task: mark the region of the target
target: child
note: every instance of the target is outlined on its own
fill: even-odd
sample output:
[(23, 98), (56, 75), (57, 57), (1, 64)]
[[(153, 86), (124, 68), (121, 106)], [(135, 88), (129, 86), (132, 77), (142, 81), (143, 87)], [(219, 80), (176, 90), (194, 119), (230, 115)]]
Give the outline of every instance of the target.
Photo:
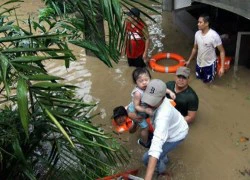
[(132, 102), (129, 104), (128, 108), (128, 112), (137, 112), (135, 113), (143, 119), (139, 120), (135, 120), (141, 128), (141, 138), (137, 142), (143, 146), (148, 148), (150, 145), (148, 141), (148, 124), (146, 121), (146, 117), (147, 119), (148, 115), (153, 115), (153, 110), (141, 102), (141, 99), (145, 89), (150, 81), (151, 77), (150, 72), (145, 68), (137, 68), (133, 71), (132, 76), (133, 81), (136, 85), (131, 94), (132, 98)]
[[(143, 103), (141, 101), (142, 96), (151, 78), (150, 72), (145, 68), (136, 68), (133, 72), (132, 76), (133, 80), (133, 81), (136, 85), (131, 94), (132, 98), (132, 102), (129, 104), (128, 108), (128, 112), (136, 112), (136, 114), (142, 118), (141, 120), (137, 121), (142, 130), (141, 131), (141, 137), (138, 141), (138, 143), (147, 148), (151, 147), (150, 146), (150, 142), (148, 140), (148, 124), (146, 120), (147, 117), (153, 115), (153, 110)], [(166, 89), (166, 93), (170, 94), (171, 98), (175, 99), (175, 94), (171, 91), (168, 89)]]
[(115, 128), (116, 132), (121, 133), (125, 131), (127, 131), (132, 132), (134, 128), (132, 127), (134, 127), (134, 123), (133, 122), (128, 116), (127, 110), (122, 106), (118, 106), (113, 109), (113, 114), (112, 119), (113, 117), (113, 122), (112, 122)]
[[(127, 111), (124, 106), (118, 106), (113, 109), (113, 114), (112, 119), (113, 117), (112, 123), (115, 128), (116, 132), (121, 133), (127, 131), (131, 132), (129, 133), (134, 133), (137, 129), (137, 125), (128, 115)], [(147, 122), (149, 126), (149, 133), (153, 134), (154, 129), (151, 123), (149, 118), (148, 117)]]

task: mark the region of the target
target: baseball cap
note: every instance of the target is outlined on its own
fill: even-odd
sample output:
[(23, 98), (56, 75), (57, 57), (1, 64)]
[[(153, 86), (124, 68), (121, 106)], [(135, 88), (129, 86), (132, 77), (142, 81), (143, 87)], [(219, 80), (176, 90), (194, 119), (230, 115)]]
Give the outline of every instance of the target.
[(136, 17), (140, 17), (140, 10), (139, 9), (134, 7), (133, 9), (132, 7), (128, 13), (127, 11), (127, 15), (130, 16), (134, 15)]
[(147, 87), (144, 93), (143, 92), (142, 101), (143, 102), (151, 106), (155, 106), (161, 101), (164, 96), (165, 98), (166, 92), (166, 85), (162, 80), (156, 79), (152, 79), (154, 80), (151, 80), (147, 86)]
[(176, 72), (177, 77), (179, 75), (185, 76), (184, 77), (188, 78), (190, 74), (190, 69), (186, 67), (179, 67)]

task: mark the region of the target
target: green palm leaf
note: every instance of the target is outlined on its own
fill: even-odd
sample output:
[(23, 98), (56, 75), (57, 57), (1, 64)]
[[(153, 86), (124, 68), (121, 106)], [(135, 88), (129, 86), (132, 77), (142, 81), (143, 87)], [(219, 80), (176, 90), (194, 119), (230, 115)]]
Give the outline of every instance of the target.
[[(45, 60), (50, 59), (59, 59), (61, 60), (72, 57), (70, 56), (21, 56), (23, 57), (18, 57), (12, 60), (12, 62), (32, 62)], [(34, 50), (35, 52), (37, 51), (35, 50)], [(26, 50), (22, 51), (23, 52)]]
[(12, 29), (12, 27), (13, 26), (8, 25), (0, 27), (0, 33), (7, 31)]
[(23, 77), (19, 77), (17, 87), (17, 99), (18, 109), (20, 116), (22, 124), (23, 127), (27, 137), (28, 139), (28, 129), (29, 121), (28, 104), (28, 97), (27, 99), (28, 91), (28, 87), (27, 82)]
[(8, 58), (0, 52), (0, 61), (1, 75), (5, 88), (7, 95), (7, 97), (9, 97), (10, 91), (9, 85), (7, 81), (7, 71), (9, 64)]
[(57, 39), (62, 37), (66, 37), (69, 35), (63, 34), (46, 34), (42, 35), (26, 35), (22, 36), (3, 37), (0, 38), (0, 43), (7, 42), (17, 41), (21, 40), (30, 39), (28, 38), (37, 39), (37, 38), (50, 39), (52, 38)]
[(12, 146), (14, 151), (15, 158), (17, 158), (20, 163), (24, 165), (23, 166), (26, 168), (24, 170), (24, 174), (28, 177), (30, 178), (28, 179), (34, 180), (36, 179), (30, 167), (29, 167), (24, 154), (21, 147), (18, 139), (15, 139), (13, 142)]
[(48, 48), (34, 48), (28, 47), (30, 48), (14, 48), (2, 50), (2, 53), (11, 53), (26, 52), (30, 52), (34, 53), (43, 52), (48, 52), (46, 53), (50, 52), (65, 53), (65, 50), (64, 49)]
[(37, 75), (28, 76), (29, 81), (30, 80), (41, 81), (45, 81), (58, 80), (62, 80), (64, 79), (56, 76), (54, 76), (43, 74), (35, 74)]
[(40, 83), (36, 83), (32, 85), (32, 88), (37, 88), (50, 89), (59, 90), (65, 88), (73, 89), (77, 87), (72, 85), (67, 85), (58, 83), (44, 82), (38, 82)]
[(33, 65), (23, 64), (12, 62), (12, 65), (19, 71), (26, 72), (24, 71), (33, 72), (39, 73), (43, 73), (47, 72), (45, 70), (40, 68), (41, 67), (37, 67)]
[(43, 109), (46, 114), (47, 114), (50, 119), (57, 127), (65, 137), (70, 143), (72, 146), (72, 147), (76, 147), (75, 146), (70, 138), (68, 134), (64, 129), (62, 126), (55, 117), (47, 108), (43, 106)]

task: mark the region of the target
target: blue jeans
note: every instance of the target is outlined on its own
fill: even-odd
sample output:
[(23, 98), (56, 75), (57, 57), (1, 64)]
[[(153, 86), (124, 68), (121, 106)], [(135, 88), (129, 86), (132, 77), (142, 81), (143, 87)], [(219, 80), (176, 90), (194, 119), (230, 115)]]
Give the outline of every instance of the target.
[[(159, 173), (161, 173), (165, 172), (168, 160), (167, 153), (171, 151), (177, 147), (184, 139), (174, 142), (165, 142), (162, 147), (162, 151), (163, 150), (157, 162), (156, 171)], [(143, 162), (145, 166), (147, 166), (149, 159), (150, 155), (149, 157), (148, 152), (146, 152), (143, 156)]]

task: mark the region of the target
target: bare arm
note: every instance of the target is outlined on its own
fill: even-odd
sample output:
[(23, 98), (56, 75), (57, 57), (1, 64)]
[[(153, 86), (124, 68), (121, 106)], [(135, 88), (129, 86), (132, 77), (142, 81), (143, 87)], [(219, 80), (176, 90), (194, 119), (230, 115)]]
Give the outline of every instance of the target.
[(150, 156), (149, 159), (148, 166), (147, 164), (147, 169), (145, 177), (145, 180), (152, 180), (152, 179), (156, 165), (158, 160), (156, 160), (158, 159), (152, 156)]
[(221, 77), (224, 73), (224, 69), (225, 55), (225, 51), (223, 45), (222, 44), (218, 46), (217, 47), (220, 53), (221, 65), (221, 67), (218, 73), (219, 77)]
[(128, 38), (127, 25), (128, 20), (126, 18), (125, 21), (125, 26), (126, 24), (125, 30), (125, 34), (123, 46), (121, 50), (121, 56), (125, 56), (126, 52), (126, 47)]
[(193, 122), (195, 119), (196, 115), (196, 111), (188, 111), (188, 112), (187, 116), (184, 117), (188, 124)]
[(153, 115), (153, 110), (151, 108), (147, 107), (146, 108), (140, 105), (141, 101), (141, 94), (139, 92), (135, 92), (134, 94), (133, 101), (135, 108), (136, 111), (145, 113), (149, 115)]
[(198, 47), (197, 43), (196, 45), (195, 43), (192, 49), (191, 54), (187, 62), (186, 61), (186, 66), (188, 66), (189, 65), (191, 60), (192, 60), (197, 53)]
[(166, 90), (166, 94), (170, 94), (169, 95), (173, 100), (175, 100), (176, 96), (174, 92), (167, 88)]
[(134, 120), (139, 121), (143, 118), (140, 116), (139, 116), (134, 112), (128, 112), (129, 119), (130, 118)]
[(141, 112), (145, 112), (145, 108), (140, 105), (141, 101), (141, 95), (138, 91), (134, 93), (133, 101), (135, 108), (136, 111)]
[(132, 119), (134, 123), (132, 127), (129, 129), (129, 133), (135, 133), (137, 129), (138, 126), (137, 121), (141, 121), (142, 117), (137, 115), (135, 112), (128, 112), (128, 117)]
[(150, 41), (149, 40), (149, 35), (147, 27), (144, 28), (145, 30), (144, 34), (145, 33), (145, 35), (144, 35), (146, 40), (145, 41), (145, 47), (143, 55), (143, 58), (146, 63), (147, 59), (147, 55)]

